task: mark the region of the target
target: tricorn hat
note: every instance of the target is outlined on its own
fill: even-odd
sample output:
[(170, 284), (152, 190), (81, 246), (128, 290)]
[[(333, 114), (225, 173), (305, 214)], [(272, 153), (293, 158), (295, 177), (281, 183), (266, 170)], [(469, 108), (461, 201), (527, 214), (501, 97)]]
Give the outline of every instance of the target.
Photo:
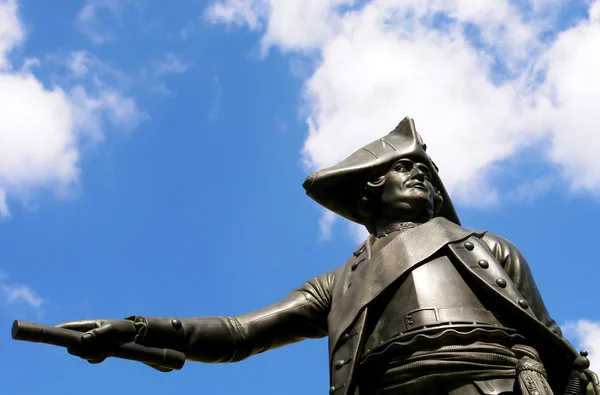
[(303, 185), (307, 195), (324, 207), (354, 222), (364, 225), (369, 229), (372, 225), (372, 220), (359, 213), (358, 206), (358, 200), (367, 182), (386, 173), (392, 164), (401, 158), (410, 158), (420, 160), (429, 165), (434, 172), (432, 182), (443, 197), (443, 204), (436, 215), (461, 225), (449, 196), (437, 173), (438, 169), (426, 152), (426, 147), (421, 137), (416, 131), (414, 122), (412, 118), (406, 116), (395, 129), (386, 136), (368, 144), (337, 164), (309, 175)]

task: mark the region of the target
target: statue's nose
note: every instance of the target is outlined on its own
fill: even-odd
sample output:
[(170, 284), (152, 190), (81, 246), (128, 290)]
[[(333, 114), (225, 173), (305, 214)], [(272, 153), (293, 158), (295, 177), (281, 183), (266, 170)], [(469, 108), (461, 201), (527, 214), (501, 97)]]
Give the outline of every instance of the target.
[(415, 166), (414, 170), (413, 168), (413, 173), (411, 176), (412, 179), (415, 179), (420, 181), (424, 181), (426, 177), (425, 178), (425, 173), (419, 168)]

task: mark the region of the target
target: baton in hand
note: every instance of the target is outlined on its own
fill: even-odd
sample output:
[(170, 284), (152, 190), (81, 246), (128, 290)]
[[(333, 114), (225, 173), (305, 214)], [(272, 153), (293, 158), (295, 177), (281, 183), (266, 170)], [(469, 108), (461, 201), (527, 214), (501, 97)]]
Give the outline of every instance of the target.
[[(61, 328), (17, 320), (14, 320), (12, 327), (12, 338), (18, 340), (49, 344), (69, 348), (76, 348), (81, 342), (82, 332)], [(148, 347), (133, 343), (126, 343), (107, 350), (107, 356), (137, 361), (165, 369), (179, 370), (183, 367), (186, 358), (184, 353), (169, 349), (164, 349)]]

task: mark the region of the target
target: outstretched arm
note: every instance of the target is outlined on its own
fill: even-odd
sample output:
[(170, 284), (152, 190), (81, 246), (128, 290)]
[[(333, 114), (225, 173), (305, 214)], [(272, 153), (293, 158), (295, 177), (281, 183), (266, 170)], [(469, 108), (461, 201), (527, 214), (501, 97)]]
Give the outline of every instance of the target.
[(335, 275), (333, 271), (310, 280), (294, 291), (281, 301), (257, 311), (233, 317), (228, 316), (185, 318), (130, 317), (142, 328), (135, 342), (140, 344), (155, 347), (175, 349), (184, 352), (188, 360), (210, 363), (223, 363), (239, 361), (259, 353), (310, 338), (321, 338), (328, 334), (327, 322), (331, 301), (331, 292)]

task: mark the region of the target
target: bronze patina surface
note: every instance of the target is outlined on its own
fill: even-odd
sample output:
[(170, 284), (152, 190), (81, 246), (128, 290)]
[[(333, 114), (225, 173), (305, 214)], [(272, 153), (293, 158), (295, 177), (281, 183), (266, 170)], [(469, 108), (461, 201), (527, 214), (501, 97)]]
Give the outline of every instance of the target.
[(231, 363), (278, 347), (312, 338), (329, 337), (330, 393), (335, 395), (464, 394), (600, 394), (597, 376), (590, 370), (586, 352), (578, 353), (565, 338), (545, 306), (526, 260), (515, 246), (502, 237), (483, 230), (472, 230), (462, 227), (453, 205), (412, 119), (407, 117), (392, 132), (360, 149), (338, 164), (310, 175), (303, 185), (308, 195), (324, 207), (367, 228), (370, 235), (343, 266), (308, 281), (280, 301), (260, 310), (234, 317), (222, 316), (189, 318), (132, 316), (124, 319), (71, 321), (51, 328), (17, 321), (13, 327), (13, 338), (68, 347), (69, 352), (93, 363), (98, 363), (111, 356), (141, 361), (161, 371), (180, 369), (186, 360), (210, 363)]

